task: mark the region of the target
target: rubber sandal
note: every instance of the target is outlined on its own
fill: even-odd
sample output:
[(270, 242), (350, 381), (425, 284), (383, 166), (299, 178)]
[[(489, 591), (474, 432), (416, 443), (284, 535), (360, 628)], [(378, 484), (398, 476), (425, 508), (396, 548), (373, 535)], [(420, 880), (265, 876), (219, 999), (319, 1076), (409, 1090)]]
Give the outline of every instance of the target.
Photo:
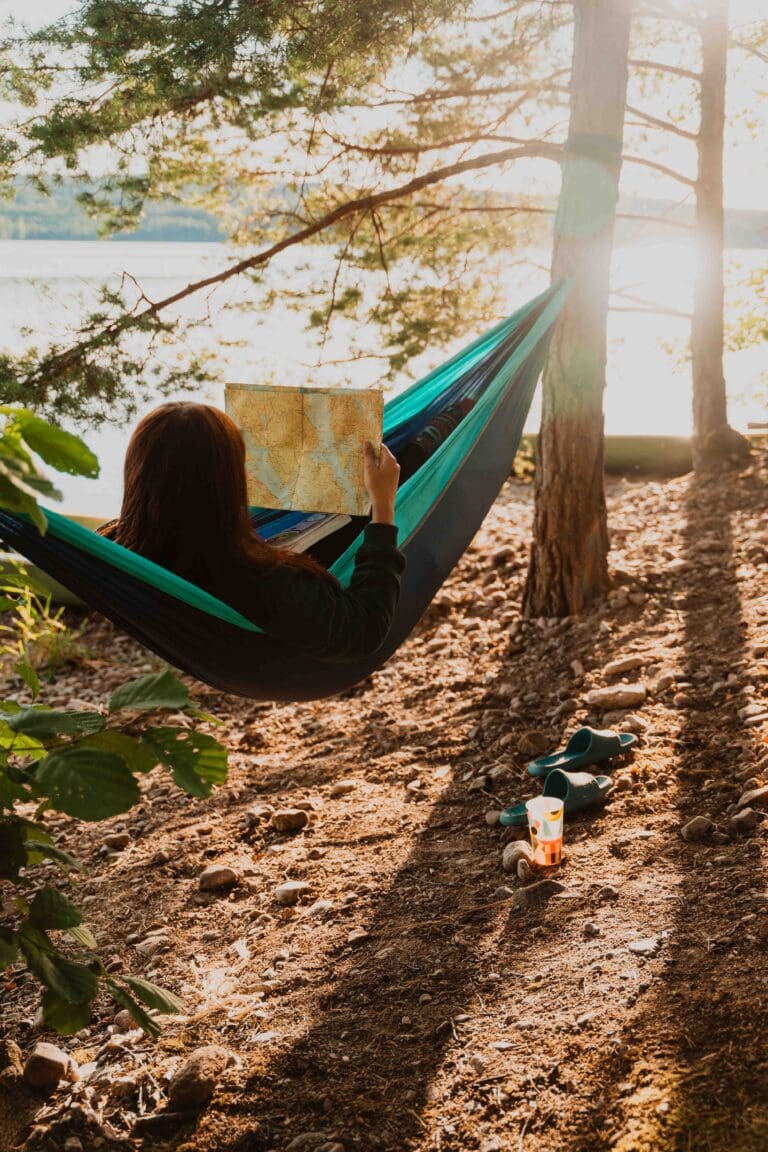
[(633, 746), (637, 741), (637, 736), (632, 733), (617, 733), (611, 730), (597, 730), (587, 727), (583, 727), (574, 732), (567, 744), (565, 749), (553, 754), (539, 757), (528, 764), (528, 773), (535, 777), (545, 777), (552, 769), (561, 768), (569, 770), (603, 762)]
[[(567, 772), (561, 769), (555, 769), (547, 775), (542, 795), (555, 797), (564, 801), (564, 815), (570, 816), (583, 810), (603, 803), (614, 787), (614, 782), (608, 776), (595, 776), (586, 772)], [(526, 826), (528, 822), (525, 802), (503, 809), (499, 819), (503, 826)]]

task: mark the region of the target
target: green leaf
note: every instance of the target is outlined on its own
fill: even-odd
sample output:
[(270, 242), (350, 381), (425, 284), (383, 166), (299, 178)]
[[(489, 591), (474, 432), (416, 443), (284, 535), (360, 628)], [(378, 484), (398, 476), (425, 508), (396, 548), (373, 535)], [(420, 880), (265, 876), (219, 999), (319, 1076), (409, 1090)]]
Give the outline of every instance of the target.
[(64, 850), (53, 844), (28, 837), (25, 842), (29, 855), (30, 864), (39, 862), (43, 859), (47, 858), (83, 873), (87, 871), (84, 865)]
[(93, 748), (112, 753), (124, 761), (132, 772), (147, 773), (155, 767), (158, 761), (157, 756), (147, 747), (141, 743), (139, 739), (111, 729), (105, 730), (90, 736), (79, 742), (79, 748)]
[(30, 690), (34, 699), (39, 694), (40, 688), (40, 680), (37, 673), (30, 663), (26, 660), (18, 661), (14, 666), (14, 670), (20, 677)]
[(100, 731), (106, 726), (106, 719), (97, 711), (56, 711), (40, 706), (32, 706), (10, 716), (5, 723), (15, 732), (19, 732), (43, 741), (61, 735), (86, 735)]
[(48, 465), (61, 472), (94, 478), (99, 476), (99, 463), (97, 458), (80, 438), (46, 421), (26, 410), (22, 410), (14, 414), (14, 421), (28, 447), (45, 461)]
[(35, 976), (61, 999), (73, 1004), (89, 1004), (96, 996), (98, 989), (98, 979), (94, 972), (85, 965), (68, 960), (57, 951), (50, 940), (41, 932), (30, 925), (24, 925), (19, 934), (19, 943), (28, 965)]
[(87, 821), (97, 821), (129, 810), (140, 798), (139, 787), (133, 775), (123, 761), (113, 754), (93, 749), (74, 747), (50, 753), (36, 768), (36, 781), (41, 792), (50, 798), (51, 804), (58, 810)]
[(20, 781), (10, 778), (4, 766), (0, 768), (0, 805), (11, 809), (15, 803), (19, 801), (26, 801), (31, 799), (27, 787)]
[(166, 1014), (175, 1014), (184, 1011), (184, 1004), (176, 995), (153, 984), (140, 977), (123, 976), (125, 982), (143, 1003)]
[(160, 1027), (144, 1010), (129, 992), (115, 981), (108, 978), (106, 982), (113, 997), (122, 1007), (127, 1009), (135, 1021), (145, 1032), (154, 1037), (160, 1035)]
[(161, 672), (150, 674), (122, 685), (112, 696), (109, 703), (109, 712), (113, 713), (125, 709), (144, 711), (162, 709), (182, 710), (189, 704), (189, 692), (187, 686), (168, 668)]
[(7, 470), (0, 469), (0, 506), (10, 511), (28, 515), (41, 534), (45, 534), (47, 527), (47, 520), (35, 497), (21, 490), (14, 480), (10, 479)]
[(92, 1006), (90, 1000), (83, 1003), (73, 1003), (62, 998), (49, 989), (43, 994), (42, 1003), (44, 1021), (48, 1027), (62, 1035), (72, 1035), (88, 1025), (92, 1012)]
[(80, 910), (60, 892), (56, 889), (51, 887), (44, 887), (37, 892), (31, 904), (29, 917), (31, 922), (38, 928), (45, 929), (65, 929), (79, 925), (83, 919)]
[(27, 864), (27, 854), (24, 827), (18, 819), (12, 816), (0, 819), (0, 879), (4, 879), (14, 881), (18, 879), (20, 869)]
[(204, 797), (210, 795), (213, 784), (223, 783), (227, 777), (227, 751), (219, 742), (209, 735), (185, 728), (166, 727), (148, 729), (143, 736), (143, 740), (171, 770), (175, 783), (191, 796)]
[(98, 944), (90, 929), (83, 925), (67, 928), (68, 935), (84, 948), (90, 951), (94, 951), (98, 948)]
[(6, 720), (0, 718), (0, 748), (19, 756), (45, 754), (46, 749), (42, 743), (30, 736), (14, 731)]
[(19, 951), (18, 939), (17, 934), (4, 926), (0, 926), (0, 972), (15, 963), (18, 957)]

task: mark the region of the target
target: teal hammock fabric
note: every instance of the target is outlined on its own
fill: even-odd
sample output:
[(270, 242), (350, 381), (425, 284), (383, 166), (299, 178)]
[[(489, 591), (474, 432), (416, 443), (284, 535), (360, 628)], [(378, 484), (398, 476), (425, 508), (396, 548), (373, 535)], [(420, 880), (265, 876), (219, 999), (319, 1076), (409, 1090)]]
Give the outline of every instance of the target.
[[(509, 474), (555, 322), (565, 302), (568, 286), (555, 285), (388, 403), (385, 408), (384, 441), (395, 451), (426, 427), (432, 415), (455, 397), (471, 396), (474, 405), (438, 449), (398, 491), (395, 516), (407, 564), (396, 618), (385, 642), (374, 656), (336, 664), (284, 648), (231, 606), (179, 576), (47, 508), (49, 530), (43, 537), (27, 519), (0, 511), (0, 539), (169, 662), (216, 688), (257, 699), (294, 700), (321, 698), (348, 689), (374, 671), (404, 641), (468, 545)], [(345, 586), (351, 577), (356, 552), (362, 541), (362, 522), (356, 537), (335, 556), (329, 568)], [(286, 515), (255, 511), (254, 522), (266, 539), (280, 529)]]

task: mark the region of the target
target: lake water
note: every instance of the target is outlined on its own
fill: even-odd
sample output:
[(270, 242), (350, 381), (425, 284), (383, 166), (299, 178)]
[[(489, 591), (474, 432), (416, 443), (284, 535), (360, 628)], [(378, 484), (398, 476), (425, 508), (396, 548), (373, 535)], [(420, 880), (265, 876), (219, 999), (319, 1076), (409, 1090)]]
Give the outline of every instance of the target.
[[(57, 336), (88, 306), (102, 282), (116, 283), (124, 270), (136, 277), (149, 297), (159, 298), (225, 265), (234, 257), (220, 244), (126, 242), (0, 241), (0, 348), (18, 350), (28, 341), (43, 346), (47, 336)], [(608, 383), (605, 399), (607, 433), (686, 434), (690, 431), (690, 376), (686, 358), (687, 321), (675, 317), (615, 311), (610, 317)], [(341, 377), (360, 386), (371, 383), (377, 369), (368, 361), (342, 368), (326, 367), (320, 375), (311, 365), (315, 357), (311, 340), (302, 330), (302, 315), (283, 308), (260, 314), (255, 303), (257, 289), (242, 279), (218, 290), (210, 300), (189, 305), (187, 315), (200, 315), (205, 307), (211, 319), (195, 339), (213, 347), (228, 379), (255, 382), (269, 378), (286, 383), (326, 383)], [(616, 249), (613, 285), (632, 295), (683, 311), (691, 308), (692, 258), (688, 244), (659, 242)], [(119, 509), (123, 455), (129, 429), (110, 426), (81, 432), (99, 456), (103, 470), (98, 482), (60, 477), (65, 511), (108, 517)], [(750, 419), (765, 419), (764, 405), (745, 396), (765, 369), (765, 345), (727, 356), (727, 375), (733, 386), (731, 420), (742, 429)], [(523, 275), (518, 269), (509, 285), (510, 311), (546, 287), (546, 273), (537, 269)], [(733, 259), (743, 273), (766, 262), (766, 252), (738, 252)], [(418, 367), (426, 371), (456, 349), (437, 349)], [(222, 405), (223, 389), (210, 385), (199, 398)], [(334, 358), (345, 357), (343, 337), (325, 351)], [(321, 249), (309, 254), (317, 269), (324, 258)], [(535, 429), (539, 415), (535, 406), (528, 427)], [(239, 304), (237, 310), (223, 310), (224, 302)], [(20, 335), (24, 328), (31, 329), (32, 336)], [(306, 264), (307, 255), (296, 258)]]

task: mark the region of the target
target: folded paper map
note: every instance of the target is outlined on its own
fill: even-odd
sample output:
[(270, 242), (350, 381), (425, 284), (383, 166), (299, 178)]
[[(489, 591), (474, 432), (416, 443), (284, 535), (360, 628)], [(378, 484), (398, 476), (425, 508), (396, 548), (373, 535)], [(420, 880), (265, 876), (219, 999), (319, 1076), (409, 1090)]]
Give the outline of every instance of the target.
[(249, 503), (263, 508), (366, 515), (371, 505), (363, 481), (363, 444), (368, 439), (378, 451), (382, 436), (383, 396), (380, 390), (362, 390), (233, 384), (226, 387), (226, 410), (241, 430), (246, 443)]

